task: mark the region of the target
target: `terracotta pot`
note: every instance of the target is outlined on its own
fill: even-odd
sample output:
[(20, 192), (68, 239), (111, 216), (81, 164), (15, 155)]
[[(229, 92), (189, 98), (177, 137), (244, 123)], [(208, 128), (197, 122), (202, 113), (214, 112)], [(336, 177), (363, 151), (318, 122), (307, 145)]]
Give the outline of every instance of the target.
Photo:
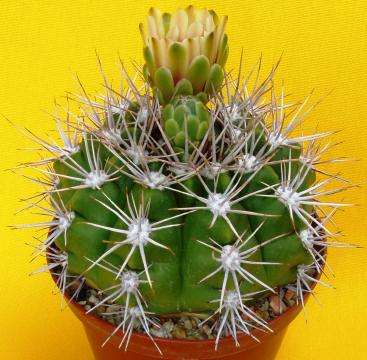
[[(164, 339), (155, 337), (155, 341), (163, 353), (163, 358), (157, 351), (149, 337), (143, 334), (133, 333), (127, 351), (118, 348), (122, 336), (122, 332), (117, 332), (103, 348), (101, 345), (114, 330), (114, 326), (93, 314), (86, 314), (84, 308), (75, 301), (73, 299), (70, 303), (70, 308), (83, 324), (86, 333), (96, 360), (132, 359), (137, 360), (160, 359), (190, 360), (203, 359), (223, 359), (270, 360), (274, 358), (279, 348), (289, 324), (298, 314), (302, 309), (300, 305), (295, 305), (287, 310), (282, 314), (268, 323), (268, 326), (275, 332), (271, 333), (267, 333), (254, 329), (253, 334), (261, 341), (258, 343), (245, 334), (239, 334), (238, 339), (241, 347), (236, 347), (232, 337), (225, 337), (220, 340), (217, 352), (214, 349), (214, 340), (190, 340)], [(70, 295), (66, 293), (66, 298), (70, 299)], [(306, 302), (308, 297), (308, 293), (304, 297)]]

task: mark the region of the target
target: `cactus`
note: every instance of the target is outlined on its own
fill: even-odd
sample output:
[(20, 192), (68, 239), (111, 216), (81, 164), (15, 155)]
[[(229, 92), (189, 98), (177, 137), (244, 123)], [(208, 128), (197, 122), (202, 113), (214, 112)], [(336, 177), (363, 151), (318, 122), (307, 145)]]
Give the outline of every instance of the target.
[[(143, 36), (145, 65), (143, 71), (146, 81), (142, 88), (123, 71), (127, 89), (118, 95), (106, 82), (107, 93), (100, 99), (92, 100), (83, 90), (78, 100), (82, 105), (83, 118), (57, 120), (63, 146), (48, 142), (31, 133), (25, 133), (52, 155), (30, 165), (47, 178), (34, 180), (46, 188), (40, 199), (30, 204), (51, 216), (50, 221), (26, 226), (49, 228), (48, 236), (37, 244), (36, 252), (48, 256), (49, 265), (40, 270), (58, 271), (62, 291), (71, 291), (72, 285), (81, 281), (105, 294), (104, 300), (89, 311), (111, 302), (120, 306), (123, 319), (121, 328), (131, 332), (136, 320), (150, 337), (149, 324), (156, 323), (152, 316), (176, 313), (203, 313), (209, 318), (217, 318), (216, 326), (218, 330), (216, 345), (223, 334), (231, 334), (237, 343), (237, 330), (250, 335), (254, 327), (272, 331), (265, 322), (249, 309), (248, 305), (254, 298), (265, 296), (283, 286), (294, 284), (299, 299), (303, 304), (303, 292), (311, 292), (310, 283), (319, 281), (310, 275), (322, 272), (326, 261), (323, 249), (327, 246), (342, 247), (342, 243), (325, 239), (336, 235), (329, 227), (333, 213), (344, 204), (324, 200), (325, 196), (342, 191), (344, 187), (329, 190), (330, 183), (341, 179), (319, 169), (320, 158), (329, 146), (320, 144), (329, 133), (291, 136), (294, 130), (313, 107), (305, 110), (309, 99), (297, 106), (284, 104), (284, 91), (277, 97), (272, 86), (273, 70), (264, 82), (248, 91), (248, 80), (234, 79), (223, 70), (228, 54), (227, 36), (224, 32), (226, 17), (219, 20), (214, 11), (200, 10), (190, 7), (170, 15), (151, 8), (148, 18), (148, 35), (140, 28)], [(325, 178), (316, 181), (316, 172)], [(266, 102), (266, 94), (271, 94), (271, 99)]]

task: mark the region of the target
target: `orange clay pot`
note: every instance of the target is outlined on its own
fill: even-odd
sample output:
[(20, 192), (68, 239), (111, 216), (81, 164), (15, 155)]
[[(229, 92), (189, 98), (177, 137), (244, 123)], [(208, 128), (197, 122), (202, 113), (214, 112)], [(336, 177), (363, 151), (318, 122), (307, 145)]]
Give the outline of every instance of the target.
[[(252, 333), (260, 340), (260, 344), (244, 334), (238, 334), (238, 340), (241, 345), (237, 348), (231, 336), (221, 338), (217, 351), (214, 350), (214, 340), (190, 340), (166, 339), (154, 337), (157, 344), (163, 353), (163, 358), (159, 353), (147, 335), (136, 333), (132, 334), (128, 349), (125, 353), (124, 348), (118, 348), (122, 335), (121, 331), (117, 332), (103, 347), (101, 345), (114, 330), (114, 326), (93, 314), (86, 314), (84, 308), (75, 301), (71, 300), (69, 305), (71, 309), (78, 318), (82, 322), (96, 360), (110, 360), (125, 359), (140, 360), (159, 359), (192, 360), (201, 359), (254, 360), (273, 360), (280, 346), (288, 326), (303, 308), (299, 305), (295, 305), (268, 323), (268, 325), (273, 331), (273, 333), (266, 333), (255, 329)], [(66, 293), (65, 296), (70, 301), (70, 295)], [(309, 294), (305, 294), (304, 299), (307, 300)]]

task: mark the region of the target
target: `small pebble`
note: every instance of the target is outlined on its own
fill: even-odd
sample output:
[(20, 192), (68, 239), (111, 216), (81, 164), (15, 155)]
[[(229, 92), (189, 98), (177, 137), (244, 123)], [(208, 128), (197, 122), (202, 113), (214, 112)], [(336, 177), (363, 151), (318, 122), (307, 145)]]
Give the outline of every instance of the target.
[(105, 313), (106, 310), (105, 307), (101, 306), (99, 308), (98, 306), (96, 310), (98, 315), (103, 315), (101, 314)]
[(209, 336), (211, 332), (210, 327), (206, 324), (204, 325), (203, 325), (202, 329), (205, 334)]
[(197, 326), (200, 322), (200, 320), (198, 318), (194, 317), (191, 318), (192, 327), (195, 327), (193, 328), (197, 327)]
[(168, 336), (168, 335), (166, 331), (163, 327), (159, 327), (155, 326), (150, 329), (152, 335), (162, 338), (167, 338)]
[(101, 301), (96, 297), (97, 296), (91, 295), (88, 299), (89, 302), (96, 305), (97, 304)]
[(269, 306), (269, 302), (267, 301), (264, 302), (264, 303), (259, 306), (259, 309), (263, 311), (264, 311), (268, 310)]
[(280, 314), (285, 311), (286, 307), (286, 306), (283, 301), (282, 301), (278, 295), (271, 295), (270, 298), (270, 307), (273, 309), (274, 313), (279, 315)]
[(185, 330), (180, 327), (176, 326), (172, 333), (173, 337), (178, 339), (182, 339), (186, 338), (186, 334)]
[(263, 314), (263, 319), (267, 321), (269, 320), (270, 316), (269, 312), (268, 311), (264, 311)]
[(164, 329), (169, 333), (171, 333), (173, 331), (174, 327), (174, 323), (170, 320), (168, 321), (166, 321), (163, 325)]
[(296, 297), (296, 293), (293, 291), (288, 289), (285, 294), (284, 297), (287, 301), (291, 301), (290, 300), (295, 298)]
[(185, 321), (184, 319), (184, 323), (185, 329), (190, 330), (192, 329), (192, 322), (187, 318)]

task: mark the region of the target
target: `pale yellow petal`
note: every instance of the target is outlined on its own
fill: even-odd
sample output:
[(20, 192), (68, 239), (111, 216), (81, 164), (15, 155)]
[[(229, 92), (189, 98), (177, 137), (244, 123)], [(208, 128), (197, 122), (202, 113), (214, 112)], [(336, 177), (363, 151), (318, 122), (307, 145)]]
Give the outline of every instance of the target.
[(192, 38), (188, 39), (188, 64), (190, 64), (195, 57), (199, 55), (200, 55), (200, 42), (199, 37), (195, 37), (197, 38)]
[(199, 39), (198, 37), (200, 48), (200, 54), (204, 54), (205, 50), (205, 41), (206, 37), (200, 37)]
[(162, 15), (160, 10), (156, 8), (151, 8), (149, 12), (150, 15), (154, 18), (156, 26), (157, 32), (159, 38), (163, 38), (164, 36), (164, 28), (162, 20)]
[(195, 13), (194, 14), (195, 21), (197, 21), (201, 23), (204, 23), (205, 15), (205, 11), (201, 9), (196, 9)]
[[(215, 27), (215, 24), (212, 16), (210, 15), (206, 18), (205, 24), (205, 28), (209, 33), (213, 31)], [(209, 14), (211, 13), (207, 13)]]
[(158, 68), (165, 65), (166, 65), (166, 52), (167, 52), (164, 39), (152, 38), (152, 45), (156, 66)]
[(185, 61), (186, 59), (185, 68), (184, 66), (185, 71), (185, 73), (187, 69), (189, 64), (190, 64), (189, 58), (188, 53), (189, 55), (189, 43), (187, 38), (185, 38), (182, 42), (182, 46), (185, 48), (186, 52), (186, 57)]
[(141, 22), (139, 25), (139, 28), (140, 32), (143, 42), (144, 46), (147, 46), (148, 44), (148, 38), (144, 30), (144, 26)]
[(170, 46), (171, 46), (174, 41), (170, 38), (166, 37), (165, 40), (165, 44), (167, 50)]
[(179, 30), (179, 41), (182, 41), (186, 36), (186, 34), (188, 26), (188, 18), (187, 14), (184, 10), (180, 9), (177, 13), (177, 19), (176, 17), (177, 22), (177, 26)]
[(167, 38), (168, 38), (175, 42), (176, 41), (178, 41), (179, 37), (179, 30), (177, 26), (175, 26), (171, 28), (167, 34)]
[(160, 17), (161, 16), (161, 12), (159, 8), (151, 7), (149, 10), (148, 15), (155, 17), (156, 16)]
[(217, 55), (218, 50), (219, 52), (220, 43), (222, 42), (226, 24), (228, 20), (228, 18), (229, 17), (225, 16), (220, 19), (220, 22), (215, 32), (215, 34), (213, 46), (213, 52), (211, 57), (212, 59), (212, 61), (214, 61)]
[(202, 36), (204, 28), (202, 23), (197, 22), (193, 22), (189, 27), (187, 32), (187, 36), (188, 38), (192, 38)]
[(154, 18), (151, 16), (147, 16), (147, 22), (149, 35), (152, 37), (156, 37), (158, 36), (156, 24)]
[(193, 23), (195, 20), (195, 8), (191, 5), (190, 5), (186, 8), (186, 12), (188, 17), (189, 24)]

